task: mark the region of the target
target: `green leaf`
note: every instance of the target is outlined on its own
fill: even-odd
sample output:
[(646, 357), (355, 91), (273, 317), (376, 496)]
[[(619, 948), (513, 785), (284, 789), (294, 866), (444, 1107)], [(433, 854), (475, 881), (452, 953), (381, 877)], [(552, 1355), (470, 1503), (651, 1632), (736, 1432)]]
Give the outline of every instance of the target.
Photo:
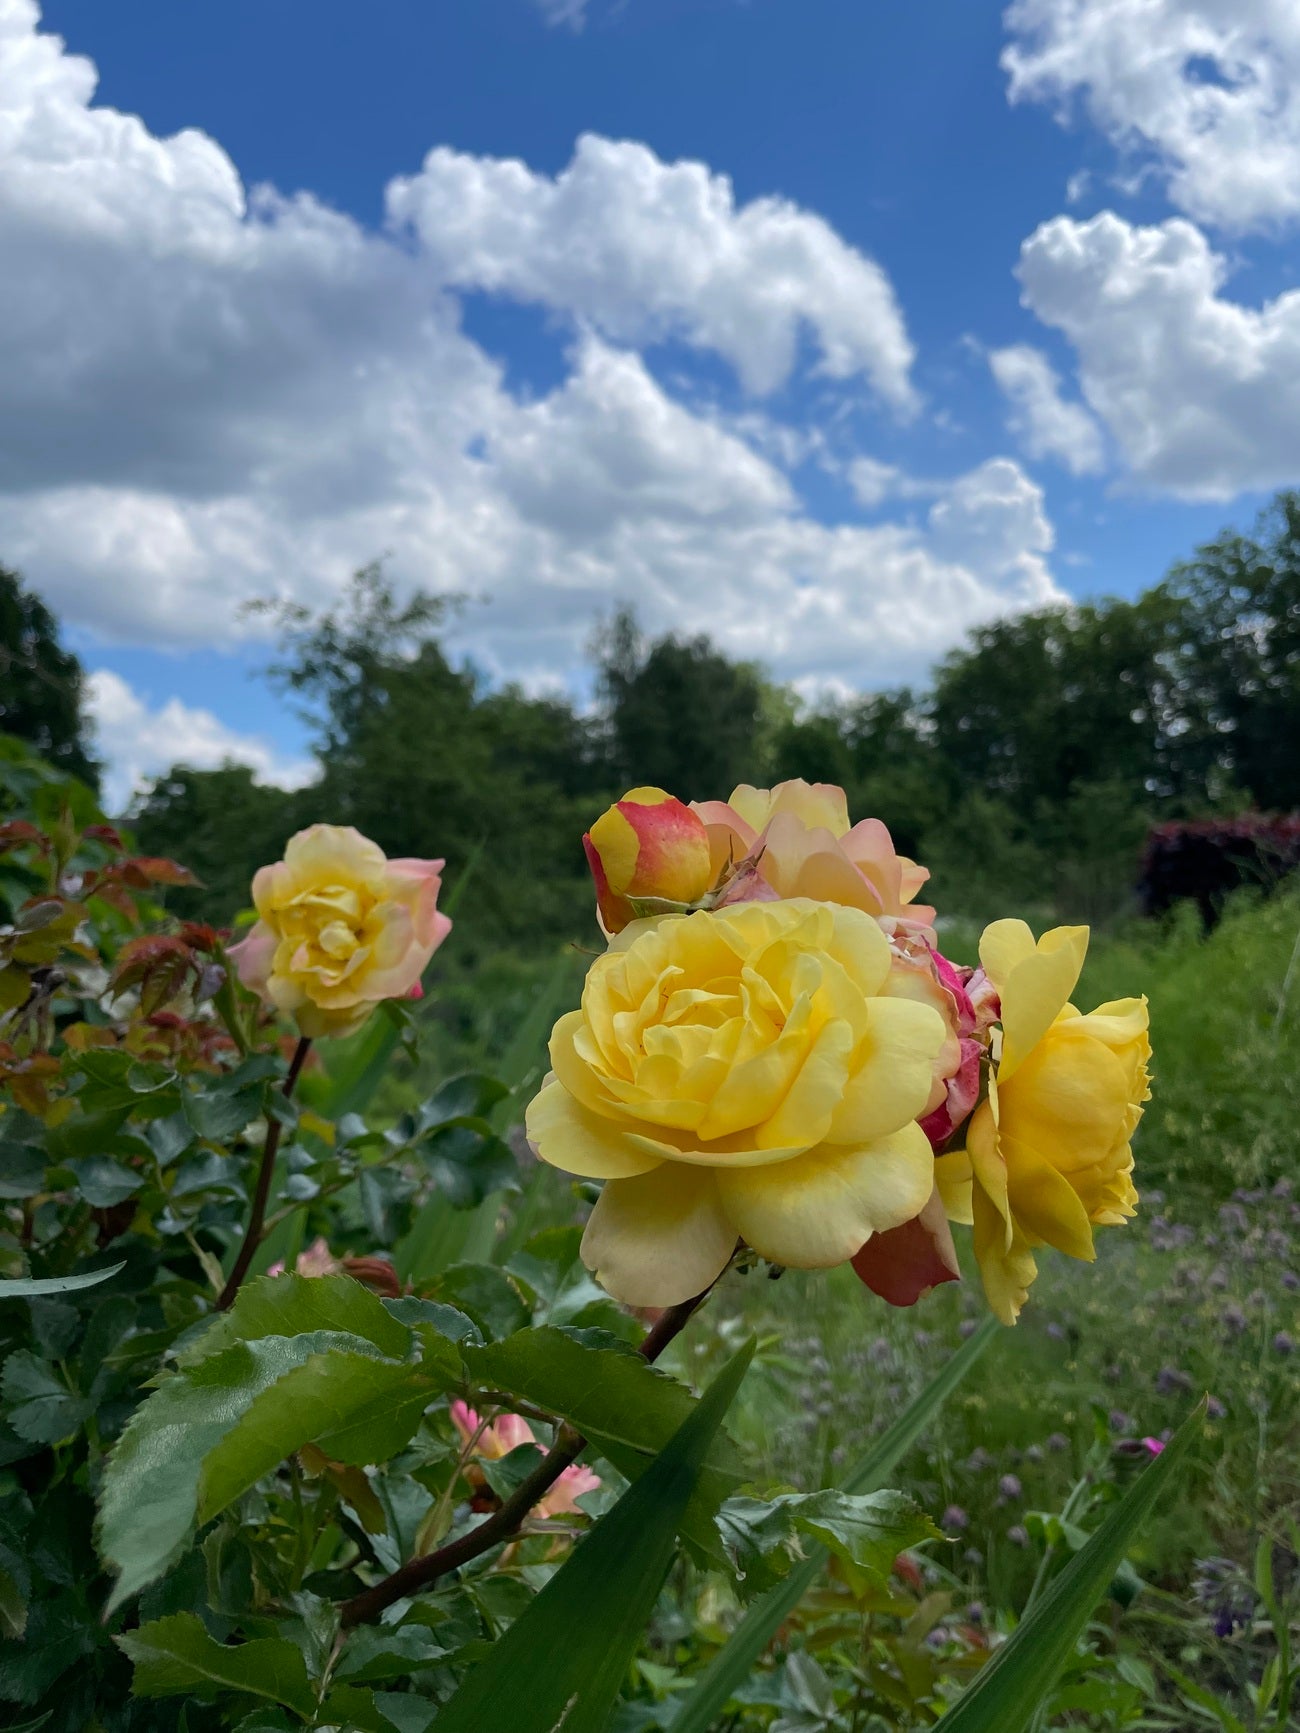
[(84, 1199), (95, 1208), (109, 1209), (140, 1191), (144, 1182), (141, 1175), (103, 1155), (93, 1155), (69, 1160), (65, 1165), (74, 1177), (78, 1189)]
[(785, 1494), (769, 1500), (731, 1498), (722, 1505), (716, 1521), (747, 1596), (766, 1591), (802, 1557), (800, 1536), (808, 1536), (851, 1565), (884, 1580), (898, 1554), (923, 1541), (943, 1538), (919, 1505), (902, 1493), (887, 1490), (859, 1496), (829, 1489), (807, 1494)]
[(26, 1198), (34, 1195), (44, 1189), (46, 1168), (43, 1151), (35, 1146), (6, 1141), (0, 1143), (0, 1198)]
[[(345, 1464), (363, 1466), (388, 1460), (410, 1441), (429, 1402), (441, 1387), (416, 1366), (374, 1358), (373, 1351), (344, 1353), (336, 1349), (315, 1356), (283, 1376), (259, 1396), (203, 1462), (199, 1483), (197, 1522), (206, 1523), (306, 1442), (315, 1443), (328, 1458)], [(250, 1348), (260, 1349), (273, 1339), (264, 1339)]]
[(1201, 1433), (1206, 1404), (1200, 1403), (1162, 1453), (1138, 1478), (1081, 1551), (1075, 1554), (955, 1706), (937, 1724), (935, 1733), (1021, 1733), (1045, 1698), (1123, 1560), (1144, 1519), (1173, 1479)]
[(264, 1638), (233, 1646), (216, 1643), (195, 1614), (181, 1611), (113, 1639), (134, 1665), (133, 1688), (135, 1695), (153, 1697), (181, 1694), (207, 1697), (226, 1690), (263, 1698), (291, 1709), (306, 1720), (313, 1715), (315, 1700), (301, 1652), (288, 1641)]
[(521, 1330), (529, 1321), (529, 1310), (514, 1283), (501, 1271), (489, 1265), (466, 1263), (454, 1265), (430, 1285), (432, 1298), (449, 1304), (469, 1316), (487, 1338), (503, 1338)]
[(92, 1405), (81, 1396), (70, 1390), (51, 1365), (25, 1349), (11, 1354), (6, 1361), (0, 1384), (8, 1423), (20, 1437), (34, 1443), (59, 1444), (73, 1436), (92, 1410)]
[(449, 1124), (430, 1132), (416, 1147), (416, 1152), (427, 1168), (439, 1194), (454, 1208), (463, 1210), (477, 1206), (492, 1192), (517, 1188), (518, 1164), (510, 1147), (482, 1124)]
[[(829, 1555), (823, 1547), (815, 1546), (781, 1583), (748, 1610), (728, 1640), (681, 1703), (676, 1715), (668, 1724), (668, 1733), (709, 1733), (735, 1692), (741, 1687), (775, 1635), (814, 1584)], [(957, 1388), (1002, 1328), (991, 1317), (952, 1357), (904, 1413), (847, 1474), (842, 1490), (855, 1494), (876, 1491), (915, 1442), (944, 1401)]]
[[(152, 1393), (132, 1417), (110, 1457), (100, 1493), (99, 1536), (101, 1554), (119, 1573), (109, 1610), (160, 1576), (180, 1556), (198, 1520), (209, 1520), (249, 1482), (240, 1469), (246, 1445), (249, 1466), (266, 1464), (268, 1450), (291, 1439), (284, 1452), (327, 1439), (356, 1452), (356, 1415), (372, 1400), (377, 1381), (359, 1376), (355, 1361), (381, 1362), (375, 1345), (355, 1334), (314, 1331), (290, 1338), (269, 1336), (238, 1343), (187, 1368)], [(337, 1380), (332, 1382), (328, 1365), (304, 1379), (300, 1425), (282, 1412), (286, 1397), (253, 1414), (257, 1400), (288, 1375), (317, 1358), (337, 1356)], [(393, 1387), (433, 1394), (428, 1374), (415, 1365), (388, 1363)], [(249, 1415), (249, 1433), (240, 1433), (227, 1452), (220, 1447)], [(348, 1390), (358, 1392), (359, 1409), (349, 1406)], [(206, 1478), (209, 1458), (213, 1459), (211, 1488)], [(383, 1313), (389, 1328), (400, 1327)]]
[(193, 1364), (238, 1342), (273, 1336), (291, 1336), (314, 1331), (332, 1331), (361, 1336), (390, 1358), (403, 1359), (411, 1352), (412, 1336), (370, 1289), (348, 1276), (305, 1277), (288, 1273), (274, 1277), (262, 1277), (243, 1285), (230, 1311), (221, 1315), (178, 1356), (181, 1365)]
[[(570, 1422), (626, 1477), (636, 1480), (691, 1412), (695, 1400), (685, 1386), (649, 1364), (634, 1348), (603, 1331), (544, 1326), (522, 1330), (500, 1342), (462, 1346), (462, 1357), (472, 1379), (485, 1387), (502, 1389)], [(741, 1472), (728, 1440), (717, 1440), (701, 1473), (686, 1525), (688, 1538), (705, 1552), (724, 1563), (713, 1518), (718, 1506), (742, 1479)]]
[(0, 1299), (32, 1297), (65, 1293), (93, 1287), (112, 1278), (126, 1266), (119, 1262), (101, 1269), (80, 1274), (49, 1278), (17, 1278), (0, 1280)]
[(470, 1673), (436, 1720), (436, 1733), (478, 1733), (507, 1728), (513, 1733), (600, 1733), (607, 1721), (653, 1608), (673, 1555), (675, 1538), (712, 1442), (752, 1357), (752, 1343), (729, 1362), (647, 1471), (588, 1534), (533, 1602)]

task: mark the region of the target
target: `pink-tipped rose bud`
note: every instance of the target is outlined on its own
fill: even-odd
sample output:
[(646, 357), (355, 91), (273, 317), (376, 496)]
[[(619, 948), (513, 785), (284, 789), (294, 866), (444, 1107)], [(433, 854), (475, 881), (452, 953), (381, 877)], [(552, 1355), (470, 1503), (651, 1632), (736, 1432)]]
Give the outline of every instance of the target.
[(657, 787), (636, 787), (600, 817), (582, 841), (596, 886), (600, 920), (607, 934), (615, 934), (637, 917), (636, 901), (647, 900), (683, 905), (695, 904), (709, 890), (711, 882), (709, 837), (703, 821), (686, 805)]

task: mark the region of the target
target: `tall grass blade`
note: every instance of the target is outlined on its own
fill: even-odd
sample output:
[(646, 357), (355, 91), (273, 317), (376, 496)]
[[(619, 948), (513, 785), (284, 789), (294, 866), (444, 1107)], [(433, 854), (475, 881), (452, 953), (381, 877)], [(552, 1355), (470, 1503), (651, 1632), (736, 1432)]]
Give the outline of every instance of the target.
[[(811, 1546), (807, 1557), (778, 1585), (748, 1610), (724, 1647), (705, 1670), (668, 1725), (668, 1733), (709, 1733), (735, 1691), (744, 1683), (776, 1633), (816, 1581), (828, 1558), (825, 1547)], [(1002, 1327), (990, 1317), (947, 1363), (898, 1420), (849, 1471), (840, 1488), (854, 1495), (880, 1490), (886, 1478), (918, 1438), (944, 1401), (961, 1383)]]
[(1043, 1702), (1101, 1598), (1123, 1562), (1133, 1540), (1155, 1503), (1174, 1479), (1201, 1432), (1206, 1406), (1201, 1402), (1155, 1462), (1146, 1469), (1081, 1550), (1077, 1552), (957, 1704), (936, 1725), (933, 1733), (1022, 1733)]
[(753, 1356), (752, 1342), (731, 1359), (655, 1461), (595, 1527), (462, 1685), (435, 1720), (433, 1733), (517, 1733), (599, 1733), (604, 1729), (656, 1601), (673, 1555), (677, 1531), (713, 1438)]

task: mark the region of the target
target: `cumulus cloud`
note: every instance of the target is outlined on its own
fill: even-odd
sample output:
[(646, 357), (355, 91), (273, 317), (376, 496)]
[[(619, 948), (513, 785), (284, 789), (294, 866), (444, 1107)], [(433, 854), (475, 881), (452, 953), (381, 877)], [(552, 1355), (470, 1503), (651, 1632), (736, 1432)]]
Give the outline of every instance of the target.
[(1104, 450), (1100, 428), (1084, 406), (1063, 396), (1061, 381), (1044, 353), (1030, 345), (1016, 345), (990, 352), (988, 360), (996, 382), (1010, 405), (1008, 424), (1030, 458), (1058, 460), (1074, 475), (1095, 474), (1104, 467)]
[[(398, 587), (470, 594), (459, 640), (491, 672), (543, 683), (576, 671), (594, 614), (620, 599), (635, 603), (649, 628), (703, 631), (792, 675), (812, 669), (868, 683), (918, 673), (970, 624), (1054, 595), (1041, 527), (1010, 485), (952, 484), (974, 521), (968, 550), (945, 522), (826, 524), (810, 514), (790, 480), (802, 434), (785, 438), (763, 409), (715, 416), (666, 389), (637, 347), (667, 335), (721, 355), (757, 391), (779, 384), (812, 360), (858, 400), (870, 386), (884, 415), (909, 411), (911, 346), (885, 275), (817, 218), (777, 199), (736, 206), (727, 181), (697, 164), (665, 164), (644, 148), (588, 139), (553, 181), (514, 164), (440, 153), (390, 193), (393, 230), (378, 235), (305, 195), (248, 194), (220, 146), (197, 132), (159, 140), (137, 120), (94, 104), (95, 69), (40, 30), (32, 0), (0, 0), (0, 550), (74, 622), (106, 638), (184, 649), (254, 630), (237, 606), (253, 595), (327, 602), (355, 568), (382, 554)], [(558, 388), (536, 399), (510, 391), (498, 366), (462, 329), (459, 293), (471, 289), (536, 301), (572, 321), (566, 373)]]
[(582, 317), (615, 341), (641, 344), (671, 335), (726, 356), (753, 393), (771, 392), (791, 377), (805, 332), (818, 347), (820, 371), (836, 380), (866, 379), (886, 401), (904, 412), (916, 405), (909, 374), (914, 353), (891, 284), (879, 266), (842, 240), (825, 221), (783, 199), (768, 196), (737, 207), (729, 179), (693, 162), (665, 163), (643, 144), (585, 136), (578, 141), (571, 165), (552, 179), (518, 161), (470, 156), (441, 146), (430, 152), (419, 175), (393, 181), (386, 201), (391, 222), (411, 228), (446, 282), (466, 288), (487, 289)]
[(1064, 333), (1077, 351), (1080, 383), (1087, 402), (1108, 427), (1138, 480), (1190, 499), (1226, 499), (1243, 490), (1263, 490), (1300, 481), (1300, 292), (1291, 291), (1254, 308), (1223, 297), (1227, 264), (1195, 226), (1180, 218), (1153, 226), (1136, 226), (1107, 211), (1085, 223), (1061, 216), (1041, 226), (1023, 245), (1019, 269), (1026, 304), (1042, 321)]
[(1014, 0), (1004, 16), (1013, 39), (1003, 54), (1012, 100), (1054, 101), (1065, 114), (1075, 98), (1115, 144), (1161, 174), (1175, 203), (1198, 220), (1237, 232), (1300, 217), (1300, 10), (1293, 0)]
[(175, 696), (152, 708), (128, 683), (111, 670), (98, 669), (87, 680), (87, 707), (95, 729), (97, 748), (108, 765), (104, 799), (109, 812), (123, 811), (134, 791), (175, 764), (201, 769), (215, 768), (229, 762), (251, 765), (259, 781), (287, 788), (302, 787), (315, 772), (309, 761), (288, 761), (264, 740), (232, 730), (208, 710), (187, 706)]

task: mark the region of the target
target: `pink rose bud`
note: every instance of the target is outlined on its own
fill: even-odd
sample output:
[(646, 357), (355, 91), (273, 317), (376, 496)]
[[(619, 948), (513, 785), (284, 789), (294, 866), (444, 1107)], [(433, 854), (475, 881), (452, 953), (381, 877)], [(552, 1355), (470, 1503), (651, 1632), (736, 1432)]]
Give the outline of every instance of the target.
[(600, 917), (605, 932), (614, 935), (638, 916), (633, 902), (645, 899), (687, 906), (700, 900), (711, 887), (709, 836), (702, 820), (683, 803), (657, 787), (636, 787), (601, 816), (582, 840), (595, 883)]

